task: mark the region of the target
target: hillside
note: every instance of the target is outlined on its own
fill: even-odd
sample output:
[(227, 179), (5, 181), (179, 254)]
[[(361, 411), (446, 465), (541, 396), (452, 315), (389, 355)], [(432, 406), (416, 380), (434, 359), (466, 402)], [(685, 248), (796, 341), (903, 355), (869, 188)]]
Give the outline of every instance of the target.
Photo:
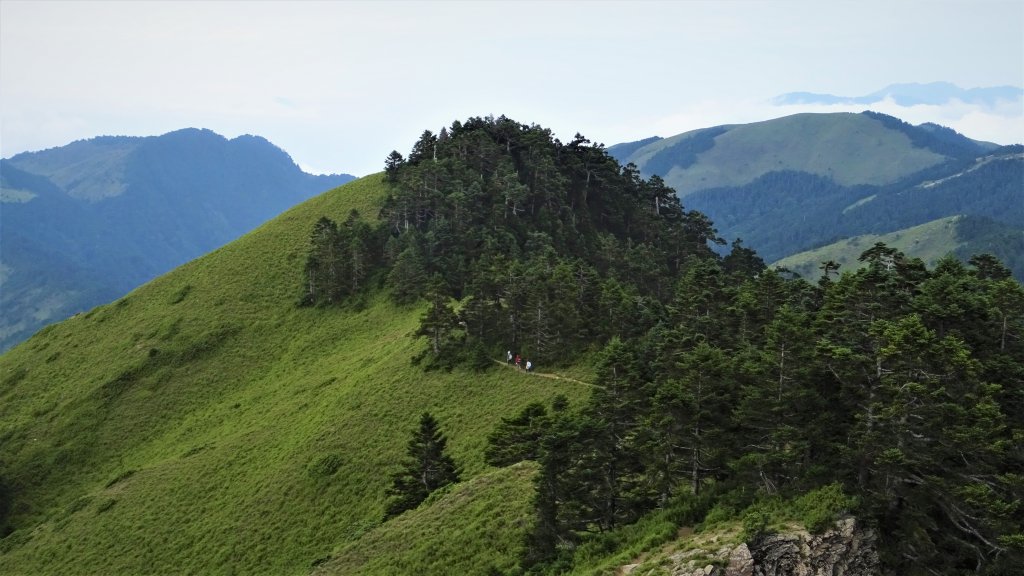
[[(803, 114), (751, 124), (713, 127), (662, 139), (657, 138), (609, 147), (609, 152), (623, 162), (635, 162), (642, 174), (662, 176), (670, 186), (675, 186), (687, 207), (703, 212), (713, 220), (719, 233), (728, 241), (739, 238), (772, 261), (856, 236), (890, 234), (939, 219), (962, 214), (992, 220), (995, 226), (1024, 231), (1024, 157), (1019, 146), (1002, 147), (969, 139), (947, 128), (931, 124), (914, 126), (875, 112), (857, 114)], [(955, 243), (942, 247), (942, 251), (959, 253)], [(1015, 261), (1012, 265), (1019, 277), (1024, 272)]]
[[(737, 242), (721, 257), (712, 220), (683, 206), (659, 178), (644, 179), (581, 135), (564, 144), (543, 127), (487, 116), (422, 133), (407, 157), (392, 151), (383, 174), (368, 177), (307, 201), (233, 243), (164, 275), (115, 302), (41, 331), (0, 358), (0, 564), (6, 573), (517, 574), (611, 573), (669, 552), (702, 549), (689, 560), (716, 562), (710, 541), (752, 551), (780, 529), (814, 538), (852, 515), (878, 533), (866, 554), (888, 574), (1007, 574), (1024, 559), (1021, 466), (1024, 289), (997, 258), (941, 259), (932, 269), (881, 243), (860, 254), (868, 266), (810, 282), (768, 269), (757, 253)], [(530, 361), (524, 371), (500, 362), (511, 351)]]
[(741, 237), (768, 259), (777, 259), (844, 238), (865, 234), (889, 233), (953, 215), (967, 215), (986, 218), (1019, 230), (1024, 227), (1024, 157), (1012, 146), (975, 160), (952, 162), (884, 187), (868, 186), (841, 186), (830, 180), (798, 172), (778, 172), (767, 174), (746, 186), (704, 190), (688, 197), (689, 206), (706, 212), (716, 223), (719, 232), (728, 238)]
[(347, 175), (315, 176), (303, 173), (284, 152), (260, 137), (244, 136), (229, 140), (207, 130), (186, 129), (156, 137), (100, 137), (42, 151), (25, 153), (0, 161), (0, 199), (3, 203), (0, 258), (4, 287), (0, 302), (0, 351), (20, 341), (44, 325), (113, 300), (146, 281), (234, 239), (287, 208), (353, 178)]
[(778, 171), (797, 171), (827, 178), (840, 185), (885, 185), (942, 162), (952, 155), (980, 153), (985, 149), (964, 138), (949, 146), (940, 145), (939, 140), (925, 132), (902, 126), (881, 115), (843, 113), (799, 114), (750, 124), (721, 126), (693, 131), (654, 141), (635, 149), (629, 145), (611, 146), (608, 151), (622, 163), (633, 162), (644, 176), (659, 175), (683, 198), (699, 190), (747, 185), (767, 173)]
[[(433, 411), (450, 437), (453, 454), (471, 481), (485, 470), (481, 457), (485, 435), (510, 410), (533, 401), (548, 402), (556, 392), (579, 398), (588, 388), (569, 382), (531, 377), (513, 371), (426, 373), (408, 363), (417, 346), (411, 336), (422, 308), (398, 308), (376, 297), (363, 310), (296, 308), (301, 272), (312, 224), (323, 215), (340, 217), (354, 208), (375, 215), (383, 192), (378, 174), (309, 201), (229, 245), (157, 279), (113, 303), (48, 328), (3, 356), (0, 396), (0, 472), (14, 499), (8, 527), (15, 531), (0, 543), (0, 564), (8, 574), (251, 573), (303, 574), (337, 547), (376, 535), (386, 478), (419, 411)], [(490, 499), (526, 509), (528, 478), (498, 472), (480, 480), (473, 501)], [(494, 555), (500, 567), (515, 561), (516, 531), (500, 535), (513, 552)]]
[(786, 257), (771, 264), (793, 271), (810, 280), (821, 276), (820, 264), (830, 260), (840, 265), (842, 270), (855, 269), (864, 265), (856, 259), (878, 241), (901, 251), (911, 258), (921, 258), (928, 266), (934, 266), (944, 255), (953, 254), (965, 261), (975, 254), (989, 253), (996, 256), (1013, 270), (1018, 281), (1024, 282), (1024, 262), (1019, 261), (1024, 251), (1024, 230), (1001, 225), (987, 219), (975, 217), (952, 216), (902, 230), (885, 234), (873, 234), (856, 236), (818, 248)]

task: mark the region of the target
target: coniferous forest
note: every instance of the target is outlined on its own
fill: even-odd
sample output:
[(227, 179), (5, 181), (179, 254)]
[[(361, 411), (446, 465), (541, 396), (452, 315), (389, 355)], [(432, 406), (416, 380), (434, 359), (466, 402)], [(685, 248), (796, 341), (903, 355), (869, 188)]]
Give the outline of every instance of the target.
[(301, 303), (308, 305), (358, 305), (369, 291), (384, 286), (398, 306), (426, 302), (419, 331), (424, 349), (413, 360), (425, 369), (492, 368), (510, 349), (542, 368), (590, 361), (598, 367), (593, 393), (584, 405), (532, 404), (513, 411), (491, 435), (486, 458), (495, 467), (536, 460), (535, 524), (522, 564), (537, 573), (564, 571), (581, 544), (668, 507), (685, 507), (689, 523), (725, 513), (740, 516), (752, 536), (762, 529), (757, 507), (814, 494), (821, 502), (811, 528), (820, 528), (839, 514), (852, 514), (879, 530), (885, 568), (895, 574), (1012, 574), (1024, 562), (1024, 290), (1000, 260), (977, 254), (966, 265), (950, 256), (931, 268), (880, 243), (861, 254), (866, 267), (852, 273), (823, 261), (819, 278), (807, 279), (767, 268), (752, 246), (724, 244), (706, 215), (685, 208), (660, 178), (642, 179), (633, 165), (621, 166), (599, 145), (579, 135), (564, 144), (542, 127), (489, 117), (473, 118), (421, 136), (407, 156), (394, 152), (387, 158), (384, 177), (391, 191), (376, 221), (354, 212), (341, 224), (324, 218), (313, 229)]

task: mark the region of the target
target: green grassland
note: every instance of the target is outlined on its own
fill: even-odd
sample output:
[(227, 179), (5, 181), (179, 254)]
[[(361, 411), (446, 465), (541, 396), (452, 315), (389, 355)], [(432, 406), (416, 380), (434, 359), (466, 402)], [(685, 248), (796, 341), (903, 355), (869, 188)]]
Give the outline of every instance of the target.
[[(863, 114), (835, 113), (831, 114), (798, 114), (767, 121), (727, 127), (725, 132), (716, 137), (712, 148), (700, 153), (692, 167), (674, 167), (662, 177), (682, 197), (701, 189), (744, 185), (769, 172), (781, 170), (801, 171), (828, 177), (842, 185), (869, 184), (879, 185), (891, 183), (902, 177), (936, 164), (945, 158), (928, 149), (914, 147), (907, 135), (888, 128), (877, 120)], [(702, 131), (694, 131), (659, 140), (638, 149), (627, 159), (642, 169), (659, 152), (677, 145)]]
[[(380, 290), (358, 308), (298, 308), (310, 229), (322, 215), (341, 220), (354, 208), (372, 218), (385, 191), (377, 174), (349, 184), (302, 204), (237, 241), (157, 279), (113, 303), (45, 329), (0, 358), (0, 474), (14, 494), (9, 526), (15, 530), (0, 542), (0, 574), (307, 574), (317, 565), (327, 573), (475, 573), (481, 566), (505, 570), (515, 565), (523, 536), (529, 528), (532, 466), (495, 470), (482, 462), (486, 436), (500, 420), (533, 401), (548, 402), (558, 393), (578, 402), (590, 389), (572, 380), (541, 378), (498, 366), (487, 372), (424, 372), (409, 362), (423, 344), (412, 338), (423, 307), (396, 308)], [(403, 516), (381, 525), (389, 473), (395, 470), (420, 413), (433, 412), (448, 437), (450, 453), (463, 470), (463, 482)], [(577, 368), (572, 377), (587, 380), (586, 370)], [(442, 549), (461, 549), (461, 554), (438, 553)]]
[(832, 260), (841, 265), (840, 271), (852, 271), (862, 266), (858, 259), (861, 254), (879, 241), (902, 252), (911, 258), (921, 258), (930, 268), (941, 258), (955, 251), (962, 243), (958, 236), (959, 215), (936, 220), (914, 227), (885, 234), (871, 234), (858, 236), (836, 242), (816, 249), (803, 252), (778, 260), (771, 265), (787, 268), (810, 280), (818, 278), (822, 273), (818, 268), (822, 262)]
[(531, 479), (537, 467), (533, 462), (523, 462), (512, 466), (491, 471), (442, 491), (442, 496), (433, 495), (425, 505), (383, 524), (363, 537), (342, 547), (333, 557), (314, 572), (316, 576), (351, 574), (389, 576), (399, 574), (482, 574), (515, 572), (529, 523), (524, 521), (533, 512), (530, 504), (533, 492)]

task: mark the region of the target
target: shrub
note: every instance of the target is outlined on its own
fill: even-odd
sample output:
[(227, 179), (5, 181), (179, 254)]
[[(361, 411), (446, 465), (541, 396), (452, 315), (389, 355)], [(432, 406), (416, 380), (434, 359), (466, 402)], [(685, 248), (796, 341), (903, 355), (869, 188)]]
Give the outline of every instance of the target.
[(827, 528), (839, 517), (849, 512), (857, 507), (859, 500), (855, 497), (846, 495), (839, 483), (832, 483), (807, 493), (795, 500), (794, 507), (799, 519), (810, 532), (814, 533), (823, 531)]

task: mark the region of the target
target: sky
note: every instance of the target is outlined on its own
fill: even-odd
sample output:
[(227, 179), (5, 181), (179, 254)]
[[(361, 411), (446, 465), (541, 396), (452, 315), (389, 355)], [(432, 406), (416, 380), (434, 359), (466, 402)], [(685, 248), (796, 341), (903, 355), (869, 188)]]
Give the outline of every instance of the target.
[[(774, 96), (797, 91), (860, 97), (894, 83), (945, 81), (965, 88), (1024, 85), (1024, 1), (975, 0), (623, 1), (379, 1), (205, 2), (0, 0), (0, 158), (101, 135), (157, 135), (187, 127), (207, 128), (230, 138), (243, 134), (261, 135), (286, 151), (307, 172), (364, 175), (379, 171), (391, 149), (407, 154), (420, 134), (473, 116), (504, 115), (519, 122), (544, 126), (565, 142), (576, 133), (608, 145), (718, 125), (761, 121), (800, 112), (862, 111), (866, 105), (774, 105)], [(973, 138), (1005, 144), (1024, 142), (1024, 100), (982, 106), (960, 102), (904, 107), (887, 100), (869, 107), (912, 123), (937, 122)]]

